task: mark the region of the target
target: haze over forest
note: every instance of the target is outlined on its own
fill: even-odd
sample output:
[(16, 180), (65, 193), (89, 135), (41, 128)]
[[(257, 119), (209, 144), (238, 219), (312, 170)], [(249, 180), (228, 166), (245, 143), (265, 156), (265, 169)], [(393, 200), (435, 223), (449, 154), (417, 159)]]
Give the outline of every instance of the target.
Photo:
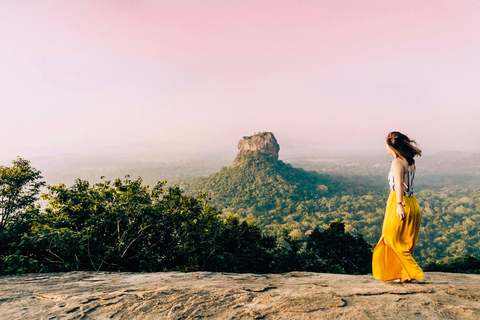
[[(181, 184), (193, 177), (205, 176), (217, 172), (223, 167), (231, 166), (236, 154), (230, 155), (226, 153), (222, 155), (199, 155), (195, 157), (166, 158), (159, 156), (148, 157), (135, 155), (131, 156), (96, 156), (64, 155), (53, 157), (34, 157), (29, 159), (34, 167), (41, 170), (47, 184), (53, 185), (62, 184), (71, 185), (75, 179), (83, 179), (92, 182), (100, 182), (102, 178), (112, 180), (116, 178), (124, 178), (127, 174), (133, 178), (142, 177), (146, 184), (153, 186), (158, 181), (166, 180), (171, 184)], [(296, 167), (311, 171), (349, 177), (359, 177), (363, 180), (368, 179), (377, 186), (388, 186), (386, 178), (391, 158), (388, 154), (354, 155), (322, 154), (294, 154), (284, 156), (281, 147), (280, 154), (280, 159)], [(416, 184), (418, 189), (458, 185), (472, 186), (480, 186), (480, 154), (450, 152), (427, 154), (417, 159), (418, 173)], [(10, 165), (11, 159), (5, 159), (0, 165)], [(235, 142), (230, 149), (236, 147)]]

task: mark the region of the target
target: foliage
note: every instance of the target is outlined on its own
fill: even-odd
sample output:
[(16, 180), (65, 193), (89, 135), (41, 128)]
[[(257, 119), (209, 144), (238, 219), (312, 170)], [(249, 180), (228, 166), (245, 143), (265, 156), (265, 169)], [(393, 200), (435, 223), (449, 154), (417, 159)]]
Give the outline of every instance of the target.
[(275, 272), (286, 272), (302, 270), (304, 272), (306, 264), (305, 257), (306, 259), (305, 250), (305, 239), (292, 236), (289, 231), (291, 230), (285, 228), (282, 231), (281, 235), (278, 240), (278, 246), (276, 247), (275, 258)]
[[(185, 189), (191, 193), (201, 189), (212, 197), (212, 204), (222, 209), (224, 215), (234, 211), (241, 219), (255, 221), (264, 231), (272, 233), (281, 233), (283, 229), (295, 230), (302, 234), (313, 231), (317, 226), (325, 227), (337, 218), (345, 222), (345, 231), (363, 235), (366, 241), (373, 244), (380, 238), (388, 191), (385, 177), (376, 177), (383, 180), (384, 187), (379, 187), (379, 181), (371, 181), (371, 177), (340, 178), (306, 171), (294, 168), (282, 162), (256, 156), (247, 157), (238, 165), (223, 169), (218, 173), (191, 182)], [(441, 188), (423, 189), (415, 194), (422, 210), (422, 226), (414, 257), (421, 265), (433, 262), (446, 262), (465, 255), (480, 255), (480, 235), (477, 231), (480, 220), (480, 187), (452, 186)]]
[(178, 187), (164, 188), (164, 182), (159, 182), (150, 192), (148, 186), (142, 184), (141, 178), (132, 181), (127, 178), (123, 181), (119, 179), (91, 185), (87, 181), (77, 180), (73, 186), (68, 189), (65, 185), (48, 186), (49, 192), (43, 197), (50, 202), (45, 211), (34, 224), (27, 241), (33, 244), (38, 261), (50, 271), (82, 270), (86, 269), (103, 270), (155, 271), (177, 268), (193, 270), (201, 270), (215, 249), (215, 236), (219, 231), (218, 212), (201, 197), (196, 198), (185, 196)]
[(221, 231), (216, 241), (217, 253), (214, 259), (210, 260), (207, 269), (212, 271), (235, 272), (248, 272), (263, 273), (272, 272), (274, 267), (274, 252), (277, 245), (275, 237), (263, 235), (261, 230), (258, 226), (251, 222), (246, 220), (240, 223), (238, 217), (234, 215), (229, 215), (222, 223)]
[[(225, 218), (220, 218), (220, 212), (210, 205), (203, 193), (193, 197), (187, 196), (176, 186), (165, 188), (165, 182), (160, 182), (151, 189), (142, 183), (141, 177), (132, 181), (128, 177), (124, 180), (107, 181), (91, 185), (88, 181), (78, 180), (70, 187), (63, 185), (47, 187), (48, 193), (43, 196), (48, 203), (44, 211), (31, 216), (18, 232), (17, 240), (10, 243), (10, 253), (0, 256), (0, 273), (12, 273), (83, 270), (132, 271), (153, 271), (176, 270), (189, 271), (204, 270), (228, 272), (255, 272), (262, 273), (301, 270), (316, 270), (326, 272), (338, 271), (345, 272), (362, 272), (358, 270), (336, 268), (350, 258), (342, 252), (334, 257), (328, 257), (324, 260), (336, 267), (329, 269), (325, 263), (322, 268), (316, 268), (308, 259), (315, 256), (307, 252), (306, 239), (292, 237), (286, 229), (280, 238), (264, 234), (256, 224), (247, 220), (241, 222), (236, 215), (229, 215)], [(328, 239), (338, 244), (347, 235), (342, 227)], [(308, 238), (310, 242), (321, 246), (328, 243)], [(371, 251), (358, 251), (369, 259)]]
[(345, 224), (339, 220), (333, 220), (328, 227), (323, 230), (316, 229), (307, 237), (307, 251), (310, 257), (308, 268), (309, 271), (318, 271), (323, 270), (327, 267), (331, 268), (335, 268), (337, 272), (352, 274), (363, 274), (371, 272), (371, 245), (366, 242), (361, 235), (353, 236), (352, 234), (345, 232)]
[(418, 244), (416, 251), (420, 259), (427, 263), (436, 262), (450, 262), (454, 259), (469, 255), (480, 256), (480, 234), (477, 229), (480, 224), (480, 187), (458, 187), (443, 188), (436, 190), (423, 190), (419, 192), (417, 197), (422, 210), (422, 226)]
[(341, 194), (349, 189), (349, 185), (342, 181), (337, 180), (328, 175), (296, 168), (270, 157), (259, 154), (252, 155), (247, 154), (234, 166), (222, 169), (221, 171), (206, 178), (197, 179), (187, 184), (187, 191), (194, 193), (200, 190), (208, 192), (212, 199), (213, 203), (223, 208), (224, 213), (233, 212), (244, 218), (257, 221), (262, 228), (274, 232), (281, 232), (280, 225), (293, 218), (292, 214), (302, 211), (303, 207), (297, 208), (299, 203), (306, 204)]
[(20, 236), (31, 229), (32, 223), (37, 217), (39, 213), (39, 208), (34, 205), (39, 195), (40, 189), (44, 184), (42, 180), (41, 172), (32, 167), (29, 161), (18, 157), (10, 167), (0, 166), (0, 273), (10, 273), (25, 272), (37, 268), (37, 261), (31, 256), (23, 252), (18, 248), (22, 241)]
[[(43, 211), (33, 205), (43, 184), (40, 172), (30, 166), (28, 161), (18, 158), (11, 167), (0, 167), (2, 202), (2, 229), (0, 233), (0, 273), (13, 273), (78, 270), (122, 270), (126, 271), (201, 270), (233, 272), (286, 272), (296, 270), (360, 274), (370, 272), (371, 247), (368, 243), (376, 243), (380, 237), (387, 193), (387, 188), (367, 187), (371, 181), (362, 182), (358, 176), (355, 181), (301, 170), (271, 158), (246, 156), (235, 166), (223, 169), (218, 173), (195, 181), (188, 186), (190, 194), (199, 189), (207, 191), (188, 196), (177, 186), (167, 187), (166, 182), (160, 182), (152, 188), (144, 185), (142, 179), (106, 181), (92, 185), (88, 181), (78, 180), (70, 187), (62, 185), (47, 187), (48, 193), (44, 195), (47, 205)], [(474, 272), (480, 253), (480, 187), (452, 187), (420, 190), (416, 195), (422, 210), (422, 227), (415, 254), (416, 259), (429, 270), (440, 270)], [(215, 206), (223, 208), (220, 212)]]
[(433, 262), (429, 263), (425, 266), (425, 271), (439, 271), (444, 272), (463, 273), (467, 273), (480, 274), (480, 259), (472, 255), (468, 255), (463, 257), (457, 258), (450, 262), (438, 263)]
[(165, 182), (160, 182), (150, 191), (140, 178), (134, 181), (119, 179), (91, 185), (86, 181), (78, 180), (69, 189), (65, 185), (48, 186), (49, 193), (43, 196), (48, 202), (47, 208), (29, 221), (31, 228), (22, 231), (21, 238), (11, 244), (15, 251), (10, 254), (1, 256), (0, 271), (4, 273), (43, 271), (98, 270), (151, 271), (176, 270), (192, 271), (199, 270), (242, 272), (267, 272), (272, 270), (273, 249), (276, 243), (274, 238), (264, 236), (258, 227), (247, 221), (241, 222), (233, 216), (221, 220), (217, 210), (209, 205), (204, 196), (188, 197), (177, 187), (164, 188)]
[(338, 219), (331, 222), (328, 227), (321, 229), (317, 227), (305, 237), (298, 237), (292, 236), (288, 229), (283, 229), (276, 248), (275, 262), (274, 272), (302, 271), (357, 274), (365, 274), (371, 272), (371, 263), (372, 249), (371, 245), (366, 242), (361, 235), (354, 235), (345, 231), (345, 224)]
[(41, 172), (32, 167), (29, 161), (19, 157), (14, 160), (11, 167), (0, 166), (0, 233), (4, 230), (8, 224), (13, 222), (18, 219), (22, 219), (22, 215), (33, 209), (35, 201), (38, 199), (39, 190), (44, 184), (42, 180)]

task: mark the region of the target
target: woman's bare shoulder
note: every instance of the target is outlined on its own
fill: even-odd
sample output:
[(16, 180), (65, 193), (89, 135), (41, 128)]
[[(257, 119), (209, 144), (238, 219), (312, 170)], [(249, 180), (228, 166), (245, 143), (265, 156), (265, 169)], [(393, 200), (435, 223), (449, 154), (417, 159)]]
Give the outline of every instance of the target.
[(392, 165), (394, 164), (397, 165), (401, 165), (403, 164), (403, 160), (401, 158), (397, 157), (395, 158), (391, 161)]
[(404, 171), (406, 169), (406, 165), (405, 161), (398, 157), (394, 159), (393, 159), (391, 163), (391, 169), (394, 170), (400, 170)]

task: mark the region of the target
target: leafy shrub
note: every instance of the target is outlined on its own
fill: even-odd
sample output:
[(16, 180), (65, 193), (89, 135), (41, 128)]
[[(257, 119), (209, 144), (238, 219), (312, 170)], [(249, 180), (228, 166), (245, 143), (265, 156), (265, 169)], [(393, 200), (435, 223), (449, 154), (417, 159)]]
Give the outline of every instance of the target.
[(427, 271), (436, 271), (458, 273), (465, 273), (480, 274), (480, 259), (472, 255), (468, 255), (463, 257), (457, 258), (450, 262), (438, 263), (433, 262), (426, 265), (424, 269)]
[(333, 272), (353, 274), (365, 274), (371, 272), (371, 268), (372, 246), (365, 241), (361, 235), (355, 236), (349, 233), (345, 232), (345, 224), (339, 220), (333, 220), (328, 227), (323, 230), (316, 229), (308, 236), (306, 248), (308, 256), (306, 269), (310, 271), (325, 272)]

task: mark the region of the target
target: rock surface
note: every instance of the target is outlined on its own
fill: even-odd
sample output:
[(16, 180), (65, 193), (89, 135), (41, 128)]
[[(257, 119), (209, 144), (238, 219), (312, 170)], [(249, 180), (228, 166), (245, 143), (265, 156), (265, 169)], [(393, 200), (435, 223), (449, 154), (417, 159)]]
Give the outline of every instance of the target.
[(245, 155), (251, 153), (257, 153), (273, 157), (278, 161), (278, 155), (280, 147), (273, 133), (269, 132), (264, 132), (260, 133), (257, 133), (251, 136), (245, 136), (239, 141), (238, 146), (239, 151), (234, 161), (234, 165), (238, 163), (241, 158)]
[(370, 274), (361, 276), (297, 272), (282, 274), (236, 274), (201, 272), (189, 273), (168, 272), (164, 273), (145, 273), (70, 272), (65, 273), (17, 275), (0, 277), (0, 319), (223, 319), (419, 319), (480, 319), (480, 275), (437, 273), (426, 273), (427, 279), (416, 283), (400, 284), (389, 284), (373, 279)]

